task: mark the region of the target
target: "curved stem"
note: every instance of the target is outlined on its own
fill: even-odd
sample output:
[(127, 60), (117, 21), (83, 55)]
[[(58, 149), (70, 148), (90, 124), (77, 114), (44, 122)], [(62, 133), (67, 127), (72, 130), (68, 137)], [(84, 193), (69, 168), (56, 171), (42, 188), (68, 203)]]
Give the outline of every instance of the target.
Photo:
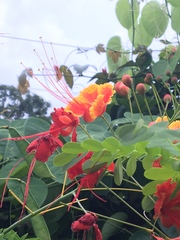
[(132, 125), (134, 123), (133, 116), (133, 111), (132, 106), (131, 99), (128, 93), (128, 100), (131, 114), (132, 120)]
[[(151, 87), (152, 85), (152, 89), (154, 93), (154, 94), (158, 107), (161, 118), (163, 114), (162, 115), (161, 107), (160, 106), (158, 97), (159, 95), (157, 91), (155, 86), (152, 84)], [(161, 100), (160, 102), (162, 103)], [(162, 106), (164, 107), (163, 104)]]
[(87, 134), (87, 135), (90, 139), (91, 137), (87, 131), (83, 126), (82, 124), (79, 124), (79, 127), (81, 127), (83, 131)]
[(13, 224), (9, 227), (4, 230), (3, 233), (5, 234), (9, 232), (15, 228), (19, 225), (25, 222), (31, 218), (42, 212), (44, 210), (50, 206), (48, 205), (54, 205), (54, 204), (60, 202), (58, 201), (63, 201), (66, 197), (71, 196), (73, 196), (74, 192), (74, 190), (70, 192), (65, 195), (58, 198), (53, 202), (53, 204), (51, 203), (48, 204), (40, 208), (32, 213), (29, 214), (23, 218), (19, 220)]
[(107, 120), (104, 116), (104, 115), (101, 116), (102, 118), (105, 122), (115, 137), (117, 140), (117, 137), (111, 126)]
[(158, 232), (163, 236), (166, 238), (168, 237), (152, 223), (143, 216), (136, 210), (130, 205), (122, 198), (108, 187), (108, 186), (101, 181), (100, 182), (101, 186), (102, 185), (108, 190), (122, 202), (134, 212), (148, 224), (154, 229)]
[(150, 108), (149, 107), (148, 100), (147, 102), (146, 96), (144, 96), (144, 100), (149, 113), (151, 120), (152, 122), (153, 120)]
[(132, 89), (133, 95), (137, 106), (141, 117), (143, 120), (143, 115), (139, 104), (137, 99), (136, 94), (134, 90), (135, 89)]

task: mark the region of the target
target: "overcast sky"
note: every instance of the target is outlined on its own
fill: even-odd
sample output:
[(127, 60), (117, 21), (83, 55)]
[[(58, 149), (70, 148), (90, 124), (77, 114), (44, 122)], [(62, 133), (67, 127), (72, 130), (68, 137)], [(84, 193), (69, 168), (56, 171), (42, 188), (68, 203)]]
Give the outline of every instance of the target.
[[(99, 42), (106, 46), (108, 41), (112, 36), (119, 35), (122, 39), (124, 48), (127, 49), (130, 47), (127, 36), (127, 31), (120, 26), (115, 13), (116, 0), (36, 0), (20, 0), (16, 1), (10, 0), (0, 0), (0, 7), (1, 11), (0, 18), (0, 33), (6, 33), (2, 36), (13, 37), (36, 40), (38, 41), (40, 36), (44, 41), (83, 47), (95, 47)], [(17, 86), (17, 77), (24, 68), (20, 63), (21, 61), (27, 67), (33, 67), (34, 73), (38, 73), (37, 69), (42, 68), (41, 62), (38, 58), (33, 50), (35, 49), (45, 63), (47, 61), (41, 44), (29, 41), (23, 41), (16, 39), (0, 37), (0, 46), (1, 50), (0, 59), (0, 84), (7, 84)], [(90, 51), (86, 54), (78, 54), (72, 51), (77, 48), (61, 46), (54, 46), (55, 54), (59, 65), (64, 64), (70, 66), (75, 63), (82, 64), (92, 64), (96, 66), (99, 72), (106, 64), (106, 58), (105, 54), (97, 54), (94, 50)], [(33, 79), (30, 83), (31, 87), (30, 91), (53, 101), (53, 107), (59, 107), (60, 103), (49, 95), (47, 95), (43, 88)], [(74, 91), (78, 91), (85, 86), (88, 79), (79, 78), (75, 85)], [(53, 56), (51, 49), (50, 44), (44, 44), (49, 58)], [(90, 68), (86, 75), (92, 76), (96, 73), (95, 69)]]
[[(16, 1), (8, 0), (0, 0), (0, 6), (1, 10), (0, 19), (0, 33), (7, 33), (3, 36), (15, 37), (36, 40), (38, 40), (41, 35), (44, 41), (46, 41), (83, 47), (93, 47), (102, 42), (105, 46), (110, 38), (115, 35), (120, 35), (122, 31), (127, 32), (121, 28), (115, 14), (115, 10), (116, 0), (37, 0), (20, 0)], [(0, 46), (1, 50), (0, 59), (0, 84), (17, 85), (17, 77), (23, 69), (23, 66), (19, 63), (22, 62), (27, 67), (32, 67), (34, 72), (38, 73), (37, 69), (43, 67), (33, 50), (34, 48), (41, 57), (43, 61), (46, 61), (42, 46), (41, 44), (28, 41), (21, 41), (16, 39), (0, 38)], [(76, 51), (72, 52), (75, 48), (58, 46), (54, 46), (56, 57), (59, 65), (66, 63), (69, 66), (76, 63), (81, 64), (94, 64), (100, 71), (106, 64), (106, 59), (105, 54), (98, 55), (95, 51), (90, 51), (86, 54), (77, 54)], [(31, 80), (31, 92), (45, 96), (40, 85)], [(50, 45), (45, 45), (46, 51), (50, 59), (52, 57), (52, 53)], [(78, 79), (77, 83), (78, 87), (77, 89), (86, 85), (83, 81), (88, 79)], [(97, 72), (94, 69), (90, 68), (86, 74), (91, 76)], [(79, 86), (79, 81), (82, 86)]]

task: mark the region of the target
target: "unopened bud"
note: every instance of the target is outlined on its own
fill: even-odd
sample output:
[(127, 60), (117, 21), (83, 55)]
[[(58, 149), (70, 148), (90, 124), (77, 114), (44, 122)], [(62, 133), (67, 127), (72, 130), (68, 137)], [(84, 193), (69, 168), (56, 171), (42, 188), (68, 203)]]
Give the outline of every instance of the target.
[(166, 103), (170, 103), (172, 99), (171, 95), (169, 94), (165, 94), (163, 98), (163, 101)]
[(144, 77), (144, 82), (147, 84), (151, 85), (151, 84), (153, 80), (153, 75), (151, 73), (147, 73), (145, 79)]
[(130, 88), (123, 84), (124, 83), (120, 81), (116, 83), (114, 87), (114, 88), (117, 93), (118, 94), (124, 97), (128, 96), (130, 89)]
[(144, 96), (146, 91), (146, 88), (144, 84), (143, 83), (139, 83), (138, 85), (137, 83), (136, 90), (139, 94)]
[(162, 80), (162, 76), (157, 76), (156, 79), (157, 81), (161, 82)]
[(174, 85), (176, 85), (178, 81), (178, 78), (174, 76), (174, 77), (171, 78), (171, 83)]
[(122, 80), (123, 84), (130, 88), (132, 88), (132, 77), (131, 79), (130, 75), (126, 74), (122, 76)]
[(171, 76), (171, 71), (169, 70), (166, 71), (166, 76)]

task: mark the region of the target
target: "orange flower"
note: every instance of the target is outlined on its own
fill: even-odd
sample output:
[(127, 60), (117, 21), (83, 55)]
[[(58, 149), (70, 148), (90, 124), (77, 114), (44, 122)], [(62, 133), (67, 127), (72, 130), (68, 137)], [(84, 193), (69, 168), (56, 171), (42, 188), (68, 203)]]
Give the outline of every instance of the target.
[(97, 117), (102, 116), (105, 111), (106, 111), (106, 107), (111, 101), (111, 97), (112, 97), (114, 93), (113, 87), (110, 83), (106, 83), (104, 84), (99, 85), (95, 84), (92, 84), (86, 88), (82, 90), (78, 96), (72, 99), (67, 106), (66, 105), (65, 111), (70, 112), (77, 116), (82, 116), (85, 121), (87, 122), (91, 122), (97, 118)]
[(171, 130), (179, 129), (180, 127), (180, 121), (179, 120), (172, 122), (168, 127), (168, 129), (173, 129)]
[(165, 117), (159, 117), (154, 121), (157, 122), (168, 121), (168, 120), (167, 116), (163, 116)]

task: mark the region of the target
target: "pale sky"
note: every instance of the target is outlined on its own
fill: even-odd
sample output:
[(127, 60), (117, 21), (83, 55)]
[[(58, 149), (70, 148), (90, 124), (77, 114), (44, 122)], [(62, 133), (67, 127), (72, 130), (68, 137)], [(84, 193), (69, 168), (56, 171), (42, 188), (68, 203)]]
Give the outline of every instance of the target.
[[(107, 42), (112, 36), (120, 34), (122, 31), (127, 32), (121, 28), (115, 14), (115, 10), (116, 0), (39, 0), (20, 0), (16, 1), (8, 0), (0, 0), (1, 15), (0, 16), (0, 33), (8, 33), (2, 36), (16, 37), (28, 39), (39, 40), (40, 35), (46, 41), (83, 47), (93, 47), (102, 42), (106, 46)], [(17, 85), (17, 75), (19, 75), (24, 68), (20, 63), (21, 61), (27, 67), (32, 67), (34, 72), (38, 73), (37, 69), (43, 67), (33, 50), (34, 48), (41, 57), (43, 61), (46, 61), (42, 46), (41, 44), (28, 41), (22, 41), (14, 39), (0, 38), (0, 49), (1, 47), (0, 62), (1, 69), (0, 76), (0, 83), (2, 84)], [(88, 52), (87, 55), (83, 54), (76, 54), (75, 50), (68, 58), (68, 56), (75, 48), (56, 46), (54, 46), (55, 54), (59, 65), (66, 63), (69, 66), (76, 63), (81, 64), (94, 64), (100, 71), (106, 64), (106, 57), (104, 53), (100, 55), (93, 51)], [(40, 95), (45, 96), (45, 93), (40, 85), (31, 80), (30, 84), (31, 88), (30, 91)], [(50, 45), (44, 45), (50, 59), (52, 56)], [(92, 69), (88, 70), (92, 72), (86, 72), (86, 75), (93, 75), (97, 72)], [(78, 79), (83, 86), (87, 84), (81, 81), (87, 81), (87, 79)]]
[[(124, 48), (127, 49), (131, 47), (127, 35), (127, 30), (121, 27), (115, 13), (116, 0), (17, 0), (0, 0), (0, 7), (1, 11), (0, 18), (0, 33), (6, 33), (3, 36), (22, 38), (26, 39), (39, 40), (40, 36), (44, 41), (83, 47), (93, 47), (100, 43), (106, 46), (109, 39), (118, 34), (122, 40)], [(1, 68), (0, 75), (0, 84), (5, 84), (17, 86), (17, 77), (24, 68), (20, 63), (21, 61), (27, 67), (33, 67), (34, 74), (39, 72), (37, 70), (42, 68), (41, 62), (33, 51), (35, 49), (45, 63), (47, 61), (41, 44), (29, 41), (22, 41), (15, 39), (0, 37), (0, 46), (1, 50), (0, 59), (0, 64)], [(76, 51), (72, 52), (75, 48), (58, 46), (54, 46), (55, 54), (59, 65), (65, 64), (70, 67), (73, 64), (91, 64), (96, 66), (99, 72), (106, 64), (106, 54), (97, 54), (94, 50), (90, 51), (86, 54), (77, 54)], [(53, 107), (60, 107), (61, 103), (46, 93), (42, 87), (33, 79), (29, 80), (31, 86), (30, 91), (42, 96), (53, 103)], [(88, 79), (80, 78), (76, 81), (75, 87), (73, 91), (77, 92), (85, 86)], [(49, 59), (53, 56), (49, 43), (45, 46)], [(84, 74), (92, 76), (97, 72), (92, 68)]]

